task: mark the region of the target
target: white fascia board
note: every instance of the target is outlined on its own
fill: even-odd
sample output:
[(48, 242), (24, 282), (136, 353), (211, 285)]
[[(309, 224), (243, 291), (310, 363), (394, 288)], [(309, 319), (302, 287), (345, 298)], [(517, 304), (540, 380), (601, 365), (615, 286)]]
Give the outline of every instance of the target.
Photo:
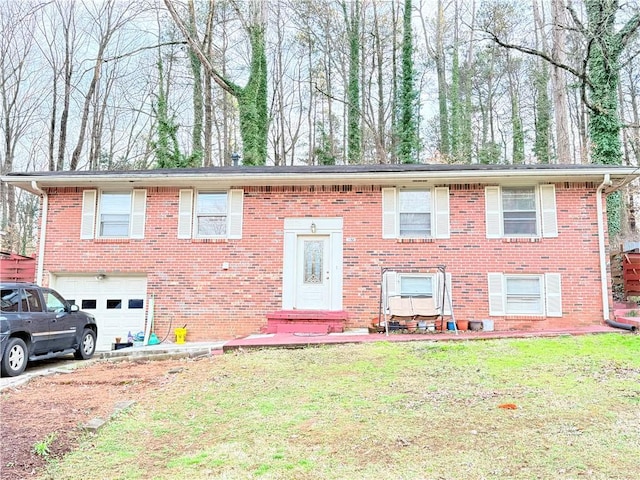
[(22, 174), (18, 176), (4, 175), (1, 180), (24, 190), (39, 194), (33, 187), (34, 183), (40, 188), (57, 188), (68, 187), (91, 188), (139, 188), (159, 186), (182, 188), (186, 187), (227, 188), (254, 186), (346, 185), (386, 185), (410, 187), (477, 183), (482, 184), (494, 184), (544, 182), (591, 182), (600, 183), (605, 174), (609, 174), (614, 184), (609, 190), (614, 190), (640, 176), (640, 171), (634, 167), (622, 167), (609, 168), (599, 165), (588, 169), (555, 168), (547, 170), (543, 169), (467, 170), (444, 170), (385, 172), (303, 172), (278, 172), (276, 167), (272, 172), (226, 172), (222, 174), (214, 171), (202, 172), (185, 172), (173, 171), (169, 173), (150, 170), (122, 173), (106, 174), (38, 175)]

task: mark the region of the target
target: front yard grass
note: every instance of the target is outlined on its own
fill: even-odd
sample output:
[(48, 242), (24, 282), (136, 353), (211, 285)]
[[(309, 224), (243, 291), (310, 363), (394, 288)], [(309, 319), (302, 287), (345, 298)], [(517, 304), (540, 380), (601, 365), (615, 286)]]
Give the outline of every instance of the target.
[(159, 393), (151, 404), (139, 404), (111, 422), (94, 437), (87, 437), (80, 449), (50, 466), (46, 478), (63, 479), (356, 479), (637, 479), (640, 454), (640, 335), (612, 334), (550, 339), (499, 340), (449, 343), (442, 342), (384, 343), (326, 346), (294, 350), (266, 350), (217, 356), (192, 363)]

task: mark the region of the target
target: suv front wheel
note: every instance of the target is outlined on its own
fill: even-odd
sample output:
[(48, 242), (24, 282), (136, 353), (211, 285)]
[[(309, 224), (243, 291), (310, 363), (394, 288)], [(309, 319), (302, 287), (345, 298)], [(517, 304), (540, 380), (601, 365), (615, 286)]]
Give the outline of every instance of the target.
[(95, 351), (96, 345), (96, 335), (94, 331), (90, 328), (86, 328), (83, 332), (81, 342), (78, 348), (74, 354), (75, 359), (85, 360), (92, 357)]
[(25, 370), (28, 359), (28, 351), (25, 342), (19, 338), (15, 337), (8, 340), (1, 362), (1, 370), (2, 376), (7, 376), (11, 377), (19, 375)]

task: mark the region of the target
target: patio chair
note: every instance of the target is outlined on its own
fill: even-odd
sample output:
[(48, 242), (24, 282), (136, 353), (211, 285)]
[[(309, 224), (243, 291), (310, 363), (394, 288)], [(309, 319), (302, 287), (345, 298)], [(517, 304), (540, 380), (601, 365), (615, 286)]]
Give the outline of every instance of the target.
[(412, 297), (411, 300), (414, 317), (413, 321), (416, 321), (420, 330), (428, 330), (428, 326), (433, 326), (434, 329), (438, 327), (442, 330), (443, 322), (441, 308), (436, 306), (435, 301), (433, 297)]
[(415, 328), (414, 320), (415, 314), (412, 306), (411, 297), (391, 296), (388, 300), (389, 316), (390, 314), (389, 323), (389, 331), (408, 330)]

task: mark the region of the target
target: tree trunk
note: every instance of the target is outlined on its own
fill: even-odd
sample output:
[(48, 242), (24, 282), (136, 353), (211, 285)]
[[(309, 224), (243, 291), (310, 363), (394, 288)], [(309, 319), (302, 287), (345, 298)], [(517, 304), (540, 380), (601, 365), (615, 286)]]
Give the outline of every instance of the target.
[(412, 16), (412, 0), (405, 0), (404, 5), (402, 51), (402, 80), (400, 94), (400, 103), (399, 148), (399, 158), (402, 163), (414, 163), (417, 161), (418, 143), (418, 135), (416, 123), (417, 105), (417, 93), (414, 86), (413, 49)]
[(524, 163), (524, 133), (522, 123), (520, 116), (520, 110), (519, 89), (517, 80), (518, 74), (516, 63), (507, 52), (507, 66), (509, 86), (509, 92), (511, 103), (512, 142), (512, 163), (516, 164), (520, 164)]
[(52, 83), (52, 94), (51, 111), (49, 124), (48, 145), (48, 171), (56, 171), (55, 148), (55, 142), (57, 106), (57, 99), (58, 77), (54, 68), (54, 73)]
[[(474, 142), (473, 139), (473, 127), (472, 123), (473, 107), (474, 52), (474, 39), (476, 13), (475, 6), (475, 0), (473, 0), (470, 5), (471, 15), (468, 46), (464, 68), (461, 71), (460, 94), (462, 105), (462, 114), (460, 118), (460, 143), (459, 160), (469, 164), (472, 160)], [(456, 1), (456, 11), (458, 11), (458, 4)], [(460, 21), (456, 17), (456, 22)]]
[[(571, 143), (569, 131), (569, 121), (566, 72), (556, 65), (552, 65), (551, 73), (553, 105), (554, 105), (557, 158), (558, 163), (574, 163), (571, 153)], [(566, 30), (567, 20), (566, 15), (565, 0), (554, 0), (551, 2), (552, 10), (552, 15), (553, 49), (551, 55), (557, 64), (566, 64)]]
[(72, 34), (75, 38), (74, 2), (70, 2), (68, 8), (67, 16), (65, 18), (61, 7), (57, 4), (60, 14), (63, 18), (63, 28), (65, 47), (63, 67), (64, 75), (64, 83), (63, 104), (60, 121), (57, 162), (55, 170), (60, 171), (64, 170), (65, 156), (67, 145), (68, 119), (69, 119), (72, 81), (74, 71), (73, 67), (74, 47)]
[[(204, 107), (203, 102), (203, 90), (201, 74), (201, 63), (197, 55), (192, 48), (189, 48), (188, 53), (193, 80), (193, 121), (191, 154), (194, 166), (199, 166), (202, 164), (203, 152), (202, 140)], [(189, 2), (190, 15), (189, 18), (189, 26), (193, 35), (197, 37), (197, 27), (195, 21), (195, 8), (193, 2)]]
[[(267, 104), (267, 73), (265, 31), (265, 15), (266, 3), (256, 0), (251, 3), (251, 20), (244, 23), (251, 50), (248, 81), (245, 86), (241, 87), (222, 75), (214, 66), (213, 59), (206, 55), (206, 51), (201, 40), (190, 33), (186, 23), (178, 14), (172, 0), (164, 0), (165, 5), (169, 11), (174, 22), (182, 33), (190, 48), (194, 50), (206, 71), (220, 87), (235, 97), (238, 103), (240, 129), (243, 145), (243, 164), (248, 165), (265, 165), (267, 156), (267, 137), (269, 122)], [(212, 1), (209, 8), (213, 8)]]
[(375, 68), (377, 83), (377, 105), (375, 117), (376, 117), (375, 142), (378, 163), (383, 164), (389, 162), (387, 151), (385, 128), (386, 121), (385, 120), (384, 67), (384, 59), (380, 25), (377, 9), (377, 2), (373, 2), (375, 40), (374, 46), (376, 63)]
[[(535, 134), (533, 151), (536, 158), (539, 163), (547, 164), (550, 163), (550, 121), (551, 115), (548, 91), (549, 77), (549, 70), (547, 62), (540, 59), (536, 59), (536, 65), (533, 74), (534, 100), (535, 104), (534, 109), (534, 118)], [(536, 38), (536, 47), (541, 48), (543, 52), (549, 53), (548, 44), (544, 30), (544, 24), (540, 10), (537, 1), (534, 0), (532, 6), (535, 26)]]
[[(438, 0), (436, 16), (436, 30), (434, 55), (438, 86), (439, 121), (440, 135), (439, 147), (440, 153), (446, 156), (450, 153), (449, 115), (447, 101), (447, 87), (444, 42), (444, 36), (445, 20), (443, 0)], [(453, 91), (451, 102), (458, 102), (459, 98), (453, 98)], [(457, 90), (457, 85), (452, 85), (452, 90)], [(453, 138), (457, 138), (454, 133)]]

